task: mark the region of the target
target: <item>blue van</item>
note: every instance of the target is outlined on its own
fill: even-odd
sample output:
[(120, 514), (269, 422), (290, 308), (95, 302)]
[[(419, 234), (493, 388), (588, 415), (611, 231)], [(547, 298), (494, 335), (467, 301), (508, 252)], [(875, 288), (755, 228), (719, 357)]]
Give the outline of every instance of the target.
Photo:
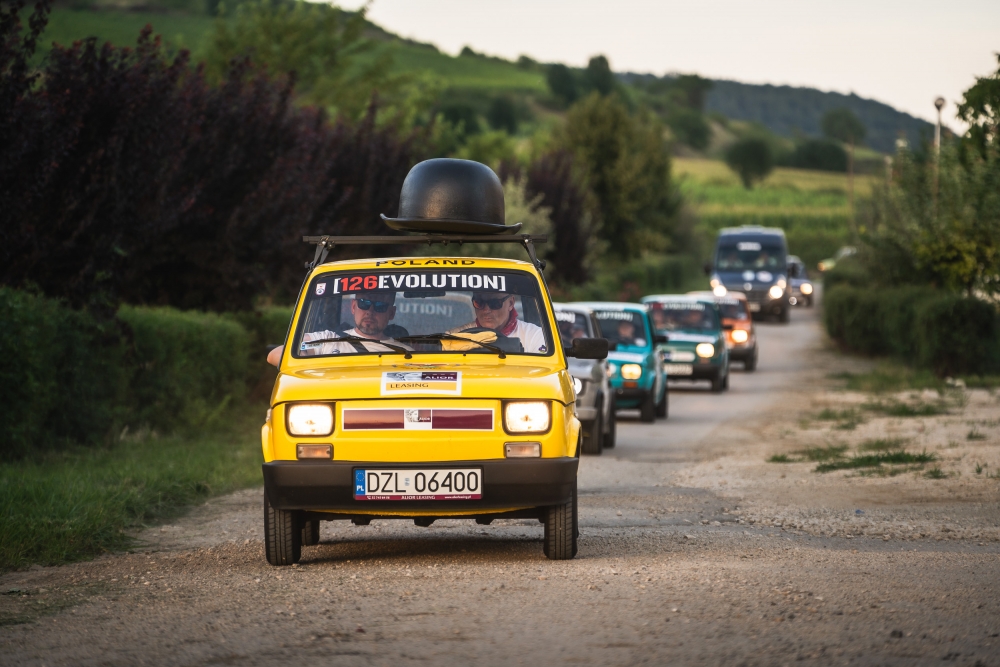
[(722, 287), (726, 291), (743, 292), (746, 296), (751, 314), (756, 317), (774, 315), (784, 324), (789, 321), (791, 291), (787, 276), (787, 262), (788, 250), (784, 231), (780, 229), (746, 225), (739, 227), (721, 229), (718, 236), (712, 264), (706, 266), (706, 271), (710, 274), (712, 287), (717, 295), (724, 294)]
[(600, 328), (600, 336), (609, 340), (611, 350), (608, 355), (608, 372), (616, 409), (638, 408), (642, 422), (653, 422), (657, 417), (666, 418), (668, 411), (668, 391), (662, 358), (657, 349), (658, 345), (666, 342), (666, 337), (655, 332), (646, 306), (633, 303), (605, 302), (583, 302), (578, 304), (590, 309), (594, 314)]

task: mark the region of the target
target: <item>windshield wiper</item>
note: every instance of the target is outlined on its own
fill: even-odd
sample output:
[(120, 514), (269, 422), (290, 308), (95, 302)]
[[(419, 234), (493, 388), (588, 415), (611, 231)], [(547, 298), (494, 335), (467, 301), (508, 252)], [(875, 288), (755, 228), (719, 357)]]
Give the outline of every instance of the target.
[[(381, 345), (395, 352), (405, 354), (404, 358), (408, 359), (412, 358), (412, 351), (406, 348), (379, 340), (350, 335), (346, 335), (341, 337), (320, 339), (308, 341), (303, 341), (306, 345), (336, 342), (346, 342), (371, 343)], [(367, 350), (365, 352), (381, 354), (384, 352)]]
[(415, 335), (402, 337), (398, 340), (407, 341), (431, 341), (454, 340), (469, 342), (474, 343), (497, 354), (499, 359), (506, 359), (506, 354), (502, 348), (471, 338), (448, 333), (433, 333), (435, 334)]

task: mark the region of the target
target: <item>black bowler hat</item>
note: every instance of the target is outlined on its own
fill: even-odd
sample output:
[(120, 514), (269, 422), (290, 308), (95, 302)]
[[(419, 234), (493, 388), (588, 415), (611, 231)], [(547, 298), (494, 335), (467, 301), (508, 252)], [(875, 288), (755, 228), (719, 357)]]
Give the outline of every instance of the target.
[(398, 218), (381, 216), (388, 226), (396, 230), (464, 234), (494, 234), (513, 233), (520, 229), (520, 224), (505, 226), (505, 209), (503, 187), (494, 171), (482, 163), (462, 159), (438, 158), (420, 162), (410, 170), (402, 186)]

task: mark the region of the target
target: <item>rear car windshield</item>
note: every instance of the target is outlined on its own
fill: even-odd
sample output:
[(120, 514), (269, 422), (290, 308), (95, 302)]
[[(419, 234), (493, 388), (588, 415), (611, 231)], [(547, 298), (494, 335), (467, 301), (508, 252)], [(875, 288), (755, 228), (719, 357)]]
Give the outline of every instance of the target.
[(650, 304), (652, 321), (658, 331), (713, 331), (719, 328), (718, 320), (714, 308), (704, 303), (692, 302), (657, 302)]
[(573, 339), (577, 338), (592, 337), (589, 326), (589, 319), (587, 315), (577, 312), (562, 310), (556, 310), (554, 314), (559, 331), (560, 338), (564, 347), (571, 347)]
[(594, 313), (600, 328), (600, 336), (609, 340), (610, 345), (638, 347), (647, 347), (649, 343), (648, 334), (645, 324), (646, 319), (644, 314), (635, 311), (623, 310), (596, 310)]
[(784, 246), (778, 242), (772, 241), (726, 239), (719, 241), (715, 262), (717, 270), (721, 271), (766, 270), (779, 272), (785, 269), (786, 263), (786, 254)]
[[(379, 269), (324, 273), (312, 278), (295, 332), (293, 356), (300, 358), (344, 355), (398, 353), (473, 353), (496, 354), (501, 350), (508, 354), (549, 355), (553, 353), (552, 338), (538, 280), (526, 272), (444, 267), (440, 269)], [(481, 341), (483, 345), (453, 340), (456, 334)]]

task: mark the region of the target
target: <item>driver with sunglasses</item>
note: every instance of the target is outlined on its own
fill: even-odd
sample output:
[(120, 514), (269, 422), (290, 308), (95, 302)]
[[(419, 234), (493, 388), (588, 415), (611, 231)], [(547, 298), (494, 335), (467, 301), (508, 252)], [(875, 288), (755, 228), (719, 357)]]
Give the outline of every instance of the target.
[[(397, 347), (412, 348), (384, 335), (384, 331), (396, 313), (395, 292), (359, 292), (351, 303), (351, 312), (356, 324), (354, 328), (342, 332), (327, 330), (303, 334), (300, 356), (315, 356), (341, 353), (348, 354), (371, 352), (388, 352), (393, 351), (377, 341), (383, 341)], [(344, 335), (368, 339), (372, 342), (347, 341), (341, 342), (327, 342), (309, 345), (310, 341), (343, 337)], [(283, 345), (269, 352), (268, 362), (276, 366), (280, 363)]]
[(520, 320), (514, 304), (514, 295), (498, 292), (473, 292), (472, 302), (476, 315), (476, 321), (453, 329), (450, 333), (455, 333), (473, 328), (484, 328), (491, 329), (504, 336), (520, 340), (524, 352), (531, 354), (546, 354), (547, 350), (543, 329), (537, 325)]

